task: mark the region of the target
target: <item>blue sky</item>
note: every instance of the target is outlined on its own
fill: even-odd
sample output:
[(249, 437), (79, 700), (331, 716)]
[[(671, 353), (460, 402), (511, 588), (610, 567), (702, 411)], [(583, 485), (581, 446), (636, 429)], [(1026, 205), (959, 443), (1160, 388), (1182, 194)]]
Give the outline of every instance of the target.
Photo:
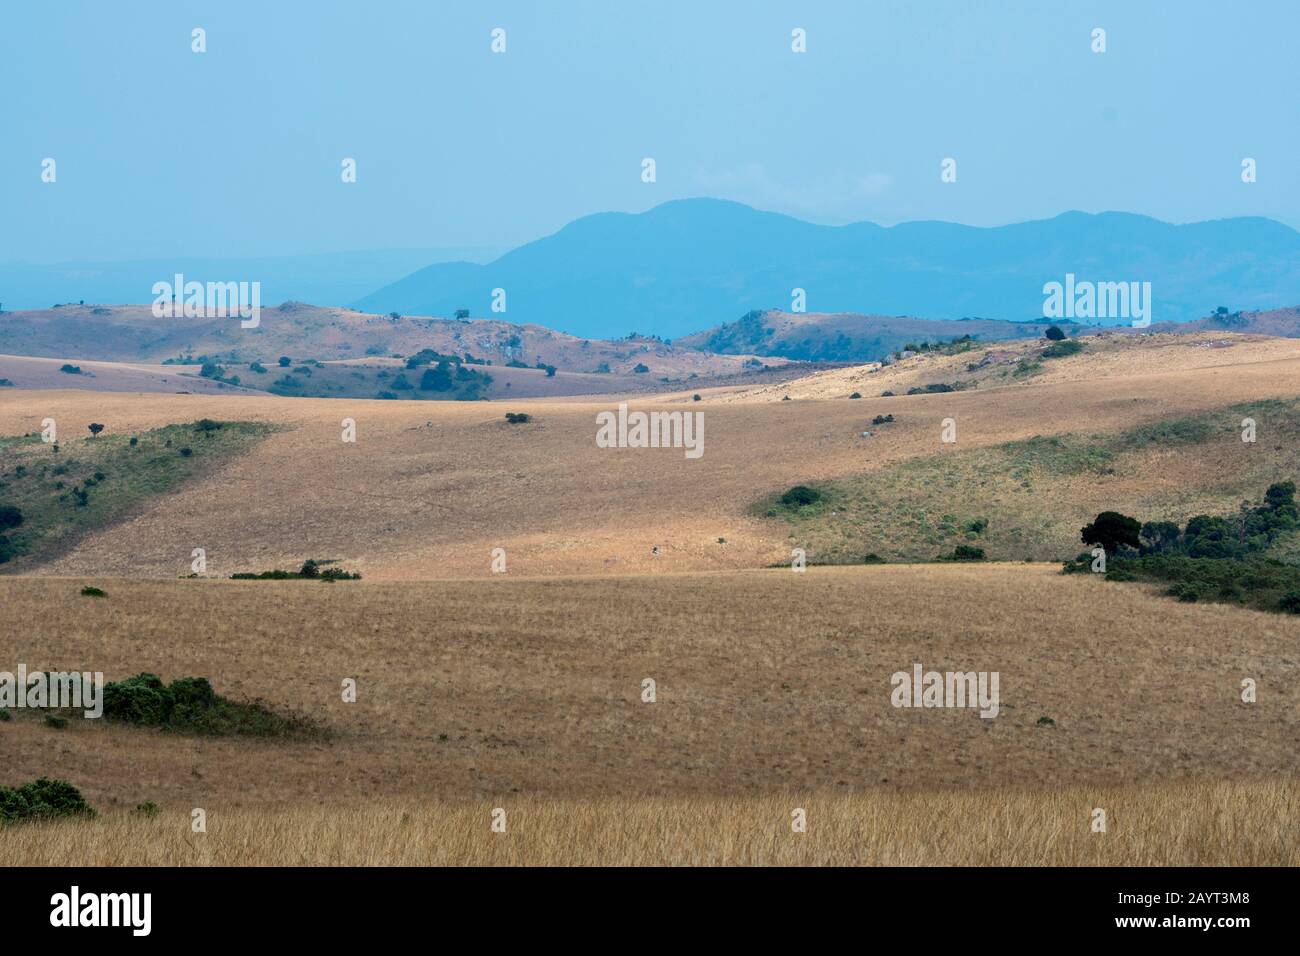
[[(546, 2), (88, 2), (5, 4), (0, 17), (0, 261), (283, 255), (360, 249), (513, 246), (598, 210), (640, 211), (669, 199), (708, 194), (825, 223), (935, 219), (989, 225), (1047, 217), (1069, 209), (1132, 211), (1176, 222), (1260, 214), (1300, 227), (1300, 3), (802, 2)], [(342, 158), (358, 160), (358, 183), (340, 183)], [(1241, 183), (1241, 158), (1257, 159), (1259, 182)], [(958, 182), (940, 183), (939, 163), (956, 157)], [(190, 30), (206, 28), (208, 52), (191, 53)], [(791, 53), (790, 31), (806, 28), (808, 53)], [(507, 53), (489, 52), (493, 27), (507, 30)], [(1107, 53), (1090, 51), (1092, 28), (1107, 29)], [(44, 157), (57, 159), (57, 183), (39, 181)], [(641, 159), (656, 159), (658, 182), (641, 182)]]

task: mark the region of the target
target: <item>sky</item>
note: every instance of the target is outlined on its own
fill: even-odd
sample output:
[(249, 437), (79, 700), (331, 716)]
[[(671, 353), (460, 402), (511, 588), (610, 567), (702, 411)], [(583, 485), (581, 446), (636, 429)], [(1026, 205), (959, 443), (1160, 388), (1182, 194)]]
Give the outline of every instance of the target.
[[(612, 210), (639, 212), (671, 199), (712, 195), (826, 224), (937, 219), (987, 226), (1047, 217), (1069, 210), (1138, 212), (1176, 223), (1261, 214), (1300, 228), (1300, 2), (862, 2), (430, 2), (71, 1), (0, 6), (0, 262), (106, 261), (171, 256), (264, 256), (397, 248), (508, 248), (553, 232), (580, 215)], [(956, 159), (957, 182), (940, 182), (941, 162)], [(356, 183), (341, 182), (343, 159), (356, 159)], [(1241, 162), (1256, 160), (1257, 182), (1242, 183)], [(206, 53), (191, 52), (195, 27), (206, 30)], [(642, 182), (642, 159), (655, 159), (656, 182)], [(494, 28), (505, 29), (506, 52), (491, 52)], [(806, 30), (806, 53), (791, 51), (795, 28)], [(41, 182), (45, 158), (55, 159), (56, 182)], [(1106, 52), (1093, 52), (1093, 29), (1106, 30)]]

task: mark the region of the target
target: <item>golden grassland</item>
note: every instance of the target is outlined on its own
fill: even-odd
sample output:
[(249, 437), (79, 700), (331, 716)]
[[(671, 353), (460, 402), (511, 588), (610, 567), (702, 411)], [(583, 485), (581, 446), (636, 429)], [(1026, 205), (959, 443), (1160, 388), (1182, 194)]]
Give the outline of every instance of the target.
[[(1293, 782), (1241, 781), (1140, 786), (966, 792), (821, 794), (728, 798), (670, 798), (551, 800), (514, 796), (498, 804), (461, 802), (381, 802), (363, 807), (249, 808), (205, 807), (207, 832), (192, 833), (190, 810), (168, 811), (150, 819), (119, 811), (96, 820), (26, 824), (0, 830), (0, 854), (10, 865), (57, 865), (71, 861), (90, 866), (279, 865), (663, 865), (1032, 866), (1036, 865), (1245, 866), (1299, 865), (1300, 788)], [(492, 832), (492, 812), (504, 810), (505, 833)], [(806, 831), (793, 832), (794, 810), (805, 810)], [(1105, 811), (1105, 833), (1092, 830), (1097, 808)]]
[[(70, 780), (102, 811), (151, 801), (165, 807), (363, 802), (372, 799), (495, 799), (517, 794), (551, 798), (660, 795), (749, 797), (766, 793), (852, 793), (867, 789), (990, 789), (1033, 782), (1046, 787), (1121, 785), (1158, 780), (1290, 777), (1300, 736), (1300, 619), (1222, 605), (1182, 604), (1143, 586), (1061, 575), (1056, 565), (846, 567), (585, 579), (493, 579), (427, 582), (93, 581), (108, 597), (81, 598), (82, 579), (0, 578), (0, 660), (32, 669), (89, 669), (114, 680), (139, 672), (210, 678), (218, 693), (308, 715), (324, 723), (334, 738), (297, 741), (187, 737), (100, 721), (72, 720), (64, 731), (48, 728), (24, 710), (1, 726), (8, 784), (52, 773)], [(891, 675), (920, 662), (926, 669), (1000, 672), (1001, 713), (989, 721), (969, 709), (896, 709), (891, 704)], [(1240, 701), (1241, 680), (1258, 681), (1258, 703)], [(357, 702), (342, 701), (341, 680), (357, 679)], [(643, 679), (656, 680), (656, 702), (641, 702)]]
[[(29, 574), (0, 576), (0, 668), (90, 669), (114, 680), (139, 672), (209, 677), (220, 694), (314, 717), (331, 736), (295, 741), (189, 737), (98, 721), (73, 720), (61, 731), (22, 711), (0, 726), (4, 785), (55, 775), (77, 785), (103, 818), (0, 830), (0, 859), (51, 863), (951, 863), (1294, 864), (1300, 697), (1300, 619), (1228, 606), (1177, 603), (1147, 586), (1060, 575), (1058, 564), (906, 565), (754, 569), (790, 560), (791, 527), (749, 512), (754, 501), (795, 484), (885, 474), (892, 466), (941, 453), (941, 420), (956, 418), (959, 454), (1037, 435), (1098, 434), (1299, 391), (1300, 353), (1289, 343), (1211, 350), (1216, 364), (1132, 363), (1104, 381), (1054, 372), (1028, 384), (958, 393), (865, 400), (725, 401), (725, 389), (632, 404), (706, 412), (706, 455), (688, 462), (679, 450), (611, 451), (594, 447), (594, 414), (617, 400), (413, 404), (315, 399), (0, 391), (0, 436), (36, 431), (46, 416), (74, 435), (96, 420), (117, 434), (206, 417), (287, 425), (218, 471), (153, 501)], [(1126, 473), (1067, 481), (1053, 492), (1093, 507), (1096, 481), (1156, 503), (1178, 486), (1201, 511), (1291, 456), (1261, 435), (1265, 464), (1170, 448), (1119, 461)], [(1001, 714), (990, 721), (969, 710), (893, 709), (890, 675), (919, 661), (926, 669), (1000, 672)], [(337, 559), (362, 582), (228, 581), (231, 572), (296, 566), (306, 558)], [(194, 547), (207, 549), (208, 578), (184, 581)], [(209, 811), (209, 833), (189, 833), (192, 807)], [(490, 808), (507, 808), (509, 833), (490, 832)], [(808, 833), (790, 833), (791, 808), (808, 809)], [(509, 573), (490, 574), (493, 547), (507, 549)], [(887, 413), (897, 422), (865, 439), (871, 415)], [(1107, 809), (1108, 833), (1089, 832), (1090, 811)], [(356, 419), (358, 443), (340, 442), (342, 418)], [(154, 820), (128, 814), (147, 800), (163, 808)], [(1258, 702), (1240, 701), (1242, 679), (1258, 681)], [(506, 425), (505, 410), (530, 412), (532, 424)], [(343, 679), (357, 680), (357, 702), (342, 701)], [(657, 682), (655, 703), (640, 699), (646, 677)], [(104, 599), (79, 596), (86, 583), (106, 590)]]
[[(0, 393), (0, 435), (32, 432), (46, 416), (55, 418), (64, 433), (80, 434), (91, 420), (119, 433), (200, 418), (267, 421), (289, 426), (215, 474), (147, 506), (131, 519), (87, 536), (74, 551), (35, 570), (56, 575), (173, 577), (188, 573), (193, 548), (205, 547), (212, 576), (297, 565), (307, 558), (338, 559), (369, 578), (418, 580), (487, 574), (492, 548), (505, 548), (513, 575), (610, 574), (740, 569), (770, 565), (789, 556), (788, 528), (748, 513), (753, 501), (800, 483), (867, 474), (899, 461), (1041, 435), (1106, 432), (1255, 399), (1296, 395), (1300, 361), (1291, 342), (1278, 340), (1268, 359), (1244, 346), (1212, 351), (1222, 364), (1186, 369), (1153, 364), (1154, 371), (1123, 377), (856, 401), (722, 402), (725, 391), (684, 407), (705, 413), (705, 454), (689, 461), (680, 449), (609, 450), (595, 447), (595, 413), (613, 406), (605, 402), (399, 403), (360, 400), (146, 395), (5, 390)], [(634, 408), (683, 408), (679, 395), (653, 402), (630, 398)], [(895, 414), (896, 423), (865, 438), (873, 414)], [(957, 445), (939, 442), (946, 417), (957, 421)], [(358, 424), (356, 444), (340, 441), (345, 416)], [(528, 411), (534, 422), (509, 426), (506, 411)]]
[[(783, 401), (787, 394), (793, 400), (842, 400), (856, 391), (873, 403), (885, 390), (904, 397), (907, 389), (934, 383), (961, 384), (982, 390), (1009, 387), (1040, 387), (1082, 381), (1097, 387), (1124, 379), (1167, 373), (1184, 374), (1258, 363), (1293, 360), (1300, 355), (1300, 340), (1227, 332), (1167, 333), (1110, 332), (1080, 337), (1086, 351), (1070, 358), (1041, 360), (1039, 354), (1047, 343), (1043, 338), (984, 343), (958, 354), (922, 353), (884, 367), (877, 363), (818, 372), (793, 381), (766, 384), (732, 390), (718, 400), (743, 403)], [(1017, 372), (1019, 360), (1038, 365)], [(983, 362), (989, 352), (995, 361)]]
[[(971, 448), (912, 459), (820, 486), (825, 500), (813, 507), (784, 508), (775, 497), (755, 510), (785, 524), (791, 546), (804, 547), (810, 561), (859, 563), (867, 551), (891, 561), (929, 561), (961, 544), (979, 546), (996, 560), (1066, 560), (1085, 550), (1079, 531), (1100, 512), (1114, 510), (1148, 521), (1165, 520), (1185, 525), (1192, 516), (1235, 514), (1242, 502), (1258, 503), (1273, 482), (1300, 479), (1300, 401), (1267, 401), (1239, 405), (1122, 432), (1054, 437), (1047, 440)], [(1256, 424), (1256, 442), (1242, 442), (1242, 421), (1248, 417)], [(1275, 554), (1294, 552), (1299, 543), (1294, 536), (1278, 542)], [(988, 525), (978, 532), (967, 530), (978, 520)]]

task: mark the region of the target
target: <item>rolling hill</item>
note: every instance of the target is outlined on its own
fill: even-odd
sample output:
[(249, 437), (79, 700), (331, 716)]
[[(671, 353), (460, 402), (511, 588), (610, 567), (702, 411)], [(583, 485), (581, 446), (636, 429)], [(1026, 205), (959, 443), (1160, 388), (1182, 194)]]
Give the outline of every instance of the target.
[[(560, 372), (607, 378), (580, 383), (577, 392), (637, 390), (641, 382), (662, 384), (663, 379), (713, 378), (756, 372), (763, 366), (786, 365), (784, 358), (760, 359), (750, 355), (718, 355), (641, 336), (612, 341), (579, 338), (533, 324), (521, 325), (504, 321), (380, 315), (289, 302), (262, 310), (259, 328), (243, 329), (238, 320), (226, 317), (155, 318), (148, 305), (66, 305), (48, 309), (0, 313), (0, 354), (155, 365), (166, 361), (199, 364), (205, 359), (234, 366), (259, 361), (271, 368), (282, 355), (300, 361), (368, 363), (395, 356), (406, 357), (424, 349), (492, 363), (494, 375), (514, 361), (511, 373), (552, 365)], [(527, 394), (554, 394), (557, 388), (528, 389)], [(242, 384), (260, 387), (254, 379)]]
[(1039, 337), (1052, 323), (1076, 333), (1086, 330), (1068, 321), (1011, 322), (1002, 320), (964, 318), (956, 322), (908, 317), (869, 316), (852, 313), (791, 313), (778, 310), (753, 311), (741, 317), (738, 321), (676, 339), (675, 344), (721, 353), (774, 355), (804, 361), (845, 362), (877, 362), (913, 343), (937, 343), (968, 336), (982, 343)]
[(1221, 304), (1236, 309), (1270, 309), (1300, 301), (1300, 232), (1266, 218), (1241, 218), (1177, 225), (1134, 214), (1068, 212), (1051, 219), (984, 228), (940, 222), (909, 222), (887, 228), (868, 222), (825, 227), (721, 200), (695, 199), (668, 202), (641, 214), (603, 213), (579, 219), (552, 235), (522, 246), (488, 264), (450, 263), (430, 265), (355, 302), (366, 311), (451, 315), (458, 308), (487, 311), (494, 288), (505, 289), (510, 313), (576, 335), (610, 337), (634, 331), (673, 338), (706, 329), (755, 309), (789, 308), (793, 288), (805, 289), (808, 309), (824, 312), (860, 310), (883, 315), (917, 314), (941, 320), (980, 316), (1022, 321), (1043, 317), (1043, 285), (1072, 273), (1082, 280), (1151, 282), (1154, 321), (1193, 321)]

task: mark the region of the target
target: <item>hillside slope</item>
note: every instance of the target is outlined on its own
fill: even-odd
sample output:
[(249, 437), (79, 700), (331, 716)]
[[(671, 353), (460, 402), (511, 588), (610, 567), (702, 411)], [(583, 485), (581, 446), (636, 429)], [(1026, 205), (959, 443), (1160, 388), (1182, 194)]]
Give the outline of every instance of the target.
[(877, 362), (911, 344), (927, 342), (933, 344), (968, 336), (982, 343), (1038, 337), (1053, 323), (1072, 332), (1088, 331), (1073, 323), (1048, 321), (1016, 322), (968, 318), (955, 321), (924, 319), (905, 316), (869, 316), (853, 313), (791, 313), (778, 310), (754, 310), (737, 321), (677, 339), (675, 344), (721, 353), (757, 354), (809, 361), (840, 362)]
[[(618, 399), (510, 402), (505, 404), (202, 396), (165, 396), (0, 390), (0, 434), (29, 434), (48, 416), (79, 428), (94, 420), (117, 432), (203, 418), (266, 421), (287, 426), (215, 476), (152, 503), (132, 520), (92, 535), (73, 553), (41, 569), (44, 573), (172, 576), (187, 572), (191, 549), (206, 546), (212, 574), (290, 566), (309, 557), (340, 559), (371, 577), (403, 579), (487, 574), (492, 548), (506, 548), (512, 575), (737, 569), (789, 561), (790, 531), (749, 511), (756, 500), (794, 485), (859, 475), (940, 452), (943, 420), (957, 421), (960, 450), (1047, 435), (1103, 433), (1263, 398), (1292, 398), (1300, 393), (1300, 343), (1277, 340), (1279, 352), (1251, 345), (1193, 351), (1215, 363), (1183, 368), (1175, 353), (1152, 348), (1148, 367), (1138, 360), (1100, 384), (1094, 376), (1045, 378), (1040, 383), (854, 401), (835, 399), (782, 401), (729, 399), (729, 390), (645, 399), (629, 398), (633, 408), (700, 411), (706, 423), (704, 456), (690, 461), (679, 448), (615, 449), (597, 447), (595, 414), (613, 408)], [(1214, 495), (1213, 469), (1191, 469), (1186, 494)], [(357, 422), (357, 443), (340, 442), (340, 422), (346, 416)], [(504, 411), (528, 412), (531, 423), (508, 425)], [(872, 427), (872, 416), (889, 414), (896, 420), (885, 428)], [(1096, 360), (1086, 354), (1063, 362)]]
[(294, 360), (340, 361), (413, 354), (423, 349), (480, 359), (501, 367), (514, 360), (531, 367), (544, 363), (562, 371), (598, 374), (644, 374), (647, 378), (734, 375), (763, 364), (783, 365), (781, 358), (756, 361), (752, 355), (715, 355), (641, 336), (614, 341), (578, 338), (540, 326), (485, 319), (463, 320), (404, 315), (396, 317), (292, 303), (262, 310), (259, 328), (243, 329), (238, 318), (154, 318), (149, 305), (69, 305), (43, 310), (0, 313), (0, 354), (137, 363), (157, 363), (184, 357), (236, 364), (259, 361), (271, 367), (282, 354)]

